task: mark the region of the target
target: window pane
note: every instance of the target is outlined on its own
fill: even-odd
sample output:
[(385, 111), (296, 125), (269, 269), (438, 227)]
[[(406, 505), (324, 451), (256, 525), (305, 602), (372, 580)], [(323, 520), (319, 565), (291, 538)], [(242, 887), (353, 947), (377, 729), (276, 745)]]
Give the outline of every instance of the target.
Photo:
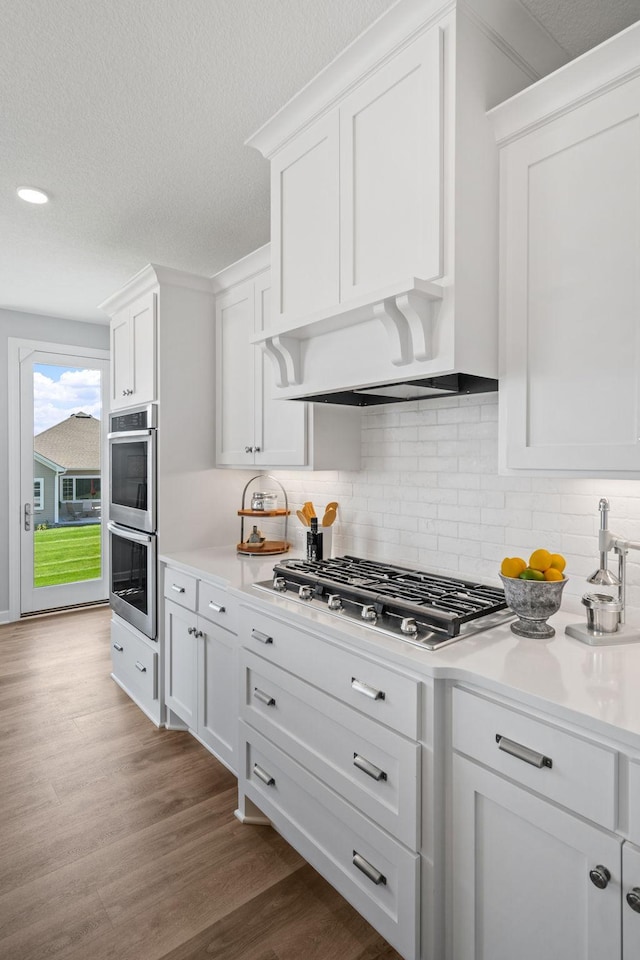
[(63, 477), (62, 482), (62, 500), (74, 500), (74, 489), (73, 478), (67, 478)]
[(39, 510), (43, 509), (43, 478), (34, 478), (34, 483), (33, 504), (34, 510)]

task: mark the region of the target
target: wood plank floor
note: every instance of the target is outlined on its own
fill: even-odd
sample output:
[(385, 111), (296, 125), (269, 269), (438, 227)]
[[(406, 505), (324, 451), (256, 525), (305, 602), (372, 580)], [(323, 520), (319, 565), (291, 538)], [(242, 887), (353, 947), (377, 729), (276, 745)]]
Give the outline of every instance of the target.
[(109, 610), (98, 608), (0, 625), (0, 960), (342, 960), (400, 960), (399, 955), (270, 827), (242, 826), (233, 816), (236, 803), (235, 778), (187, 733), (159, 731), (110, 679)]

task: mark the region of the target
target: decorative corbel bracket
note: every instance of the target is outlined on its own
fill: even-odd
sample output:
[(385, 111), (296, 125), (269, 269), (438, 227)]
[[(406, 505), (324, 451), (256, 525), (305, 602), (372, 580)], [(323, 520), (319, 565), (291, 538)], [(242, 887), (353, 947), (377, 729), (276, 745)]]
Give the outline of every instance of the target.
[(433, 335), (434, 313), (438, 301), (422, 296), (414, 291), (398, 295), (375, 304), (373, 310), (374, 316), (380, 320), (387, 334), (390, 350), (390, 361), (397, 366), (402, 366), (417, 360), (422, 361), (431, 359), (433, 355)]
[(261, 344), (263, 350), (270, 358), (274, 364), (276, 375), (276, 385), (281, 388), (299, 384), (301, 380), (301, 363), (300, 340), (290, 336), (276, 336), (265, 339)]

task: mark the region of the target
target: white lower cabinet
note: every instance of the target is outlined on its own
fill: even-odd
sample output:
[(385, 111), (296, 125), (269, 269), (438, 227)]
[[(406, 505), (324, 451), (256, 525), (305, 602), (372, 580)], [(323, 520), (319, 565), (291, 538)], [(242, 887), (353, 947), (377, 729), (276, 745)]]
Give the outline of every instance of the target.
[(247, 608), (240, 613), (241, 709), (239, 783), (241, 803), (248, 798), (278, 830), (407, 960), (420, 957), (420, 831), (421, 789), (421, 749), (418, 738), (421, 683), (418, 679), (273, 617)]
[(567, 731), (546, 718), (534, 717), (469, 691), (453, 689), (453, 750), (452, 874), (453, 892), (451, 917), (452, 955), (457, 960), (539, 960), (540, 956), (556, 960), (630, 959), (640, 956), (640, 872), (640, 851), (617, 832), (622, 810), (638, 801), (633, 795), (619, 799), (618, 754), (612, 746), (589, 739), (579, 731)]
[(623, 847), (623, 857), (622, 872), (623, 882), (622, 891), (624, 899), (623, 906), (623, 924), (622, 928), (623, 948), (623, 960), (636, 960), (640, 955), (640, 849), (626, 841)]
[(112, 677), (118, 684), (156, 725), (160, 725), (161, 721), (162, 706), (159, 696), (159, 661), (157, 643), (148, 639), (114, 614), (111, 621), (111, 641)]
[[(453, 954), (456, 959), (527, 960), (590, 960), (621, 957), (620, 892), (622, 839), (561, 809), (468, 760), (454, 756), (453, 868), (454, 882), (453, 920)], [(590, 879), (590, 871), (600, 866), (612, 875), (605, 889), (598, 889)]]
[(184, 574), (168, 567), (165, 572), (164, 630), (165, 670), (165, 700), (167, 709), (177, 718), (220, 760), (235, 774), (236, 768), (238, 707), (237, 698), (237, 660), (234, 609), (224, 589)]

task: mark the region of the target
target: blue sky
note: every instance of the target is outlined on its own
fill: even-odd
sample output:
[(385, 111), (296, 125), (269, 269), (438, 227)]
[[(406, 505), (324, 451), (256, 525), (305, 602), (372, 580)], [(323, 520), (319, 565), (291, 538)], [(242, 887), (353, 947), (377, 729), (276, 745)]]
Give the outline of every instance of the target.
[(83, 411), (101, 420), (100, 371), (89, 368), (72, 367), (34, 363), (33, 370), (34, 410), (34, 436), (74, 414)]

